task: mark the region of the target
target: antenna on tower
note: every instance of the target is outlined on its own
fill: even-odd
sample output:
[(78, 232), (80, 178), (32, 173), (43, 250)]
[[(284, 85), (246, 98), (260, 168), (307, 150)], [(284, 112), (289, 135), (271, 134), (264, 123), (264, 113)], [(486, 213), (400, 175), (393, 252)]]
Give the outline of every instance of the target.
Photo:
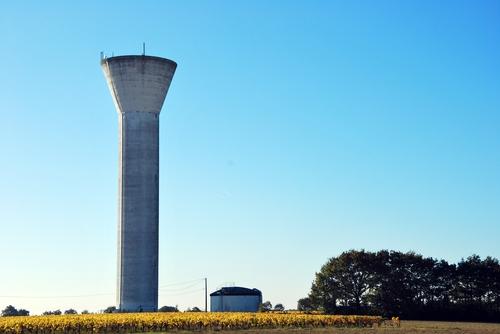
[(145, 44), (143, 41), (143, 51), (142, 55), (145, 56)]

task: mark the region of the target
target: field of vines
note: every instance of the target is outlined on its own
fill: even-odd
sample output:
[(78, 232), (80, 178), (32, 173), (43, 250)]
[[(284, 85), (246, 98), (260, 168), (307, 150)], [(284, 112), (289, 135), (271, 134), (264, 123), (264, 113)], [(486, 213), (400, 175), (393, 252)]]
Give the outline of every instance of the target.
[(286, 314), (260, 313), (205, 313), (201, 312), (191, 313), (185, 312), (181, 313), (140, 313), (69, 315), (36, 316), (20, 317), (0, 317), (0, 334), (55, 334), (70, 333), (74, 334), (99, 333), (124, 333), (180, 331), (184, 330), (193, 331), (209, 330), (213, 331), (228, 330), (251, 329), (296, 328), (354, 327), (371, 327), (382, 322), (381, 317), (367, 316), (348, 316), (334, 315), (300, 314), (296, 313)]

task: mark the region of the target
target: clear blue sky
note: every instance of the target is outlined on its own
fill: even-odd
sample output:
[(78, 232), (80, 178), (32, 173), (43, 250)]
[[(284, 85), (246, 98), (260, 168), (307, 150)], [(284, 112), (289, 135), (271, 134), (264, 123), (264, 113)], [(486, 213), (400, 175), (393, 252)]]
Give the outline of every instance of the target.
[(204, 1), (141, 1), (133, 4), (122, 1), (48, 2), (11, 1), (3, 4), (0, 13), (0, 113), (0, 308), (10, 303), (38, 313), (48, 309), (101, 309), (115, 303), (117, 184), (117, 115), (99, 65), (99, 54), (138, 54), (146, 41), (147, 54), (169, 57), (179, 64), (161, 115), (160, 242), (160, 283), (168, 288), (161, 292), (160, 305), (203, 306), (202, 284), (168, 285), (208, 277), (210, 291), (227, 282), (262, 289), (265, 299), (293, 308), (297, 300), (307, 294), (315, 272), (330, 257), (352, 248), (409, 250), (455, 262), (474, 253), (500, 257), (500, 7), (499, 1), (415, 1)]

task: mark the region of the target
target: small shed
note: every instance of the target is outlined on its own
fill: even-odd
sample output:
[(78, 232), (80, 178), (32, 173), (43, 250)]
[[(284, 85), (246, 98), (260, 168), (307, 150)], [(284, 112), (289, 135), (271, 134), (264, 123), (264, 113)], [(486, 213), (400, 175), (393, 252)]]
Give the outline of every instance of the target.
[(257, 312), (262, 301), (262, 294), (260, 290), (254, 288), (252, 289), (241, 287), (224, 287), (210, 294), (210, 312)]

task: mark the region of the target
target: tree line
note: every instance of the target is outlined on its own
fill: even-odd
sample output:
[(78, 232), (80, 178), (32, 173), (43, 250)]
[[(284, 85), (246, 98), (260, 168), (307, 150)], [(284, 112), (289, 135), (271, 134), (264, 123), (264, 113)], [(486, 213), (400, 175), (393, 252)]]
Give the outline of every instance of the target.
[[(8, 305), (0, 312), (0, 316), (4, 317), (11, 316), (29, 316), (30, 314), (31, 313), (27, 310), (23, 309), (18, 309), (12, 305)], [(73, 314), (78, 314), (76, 310), (70, 308), (70, 309), (66, 310), (63, 312), (60, 310), (49, 311), (45, 311), (42, 315), (59, 315), (64, 314), (68, 315)], [(85, 310), (84, 310), (80, 313), (83, 314), (89, 314), (89, 311)]]
[[(11, 316), (30, 316), (30, 311), (23, 309), (18, 309), (12, 305), (8, 305), (0, 312), (0, 316), (4, 317)], [(78, 314), (78, 312), (74, 309), (70, 308), (70, 309), (64, 311), (64, 312), (58, 309), (56, 310), (43, 312), (42, 315), (63, 315), (61, 314), (70, 315)], [(180, 312), (177, 306), (163, 306), (158, 309), (158, 312)], [(99, 313), (119, 313), (120, 311), (114, 306), (110, 306), (98, 312)], [(186, 309), (186, 312), (202, 312), (202, 310), (195, 306), (195, 307)], [(84, 310), (80, 314), (92, 314), (88, 310)]]
[(350, 250), (328, 260), (316, 274), (309, 295), (298, 302), (298, 309), (304, 311), (320, 310), (327, 313), (346, 314), (376, 314), (388, 317), (397, 316), (404, 319), (481, 321), (489, 321), (500, 322), (500, 265), (498, 259), (491, 257), (481, 258), (477, 255), (473, 255), (455, 264), (451, 264), (446, 261), (422, 256), (413, 252), (403, 252), (383, 250), (376, 252)]

